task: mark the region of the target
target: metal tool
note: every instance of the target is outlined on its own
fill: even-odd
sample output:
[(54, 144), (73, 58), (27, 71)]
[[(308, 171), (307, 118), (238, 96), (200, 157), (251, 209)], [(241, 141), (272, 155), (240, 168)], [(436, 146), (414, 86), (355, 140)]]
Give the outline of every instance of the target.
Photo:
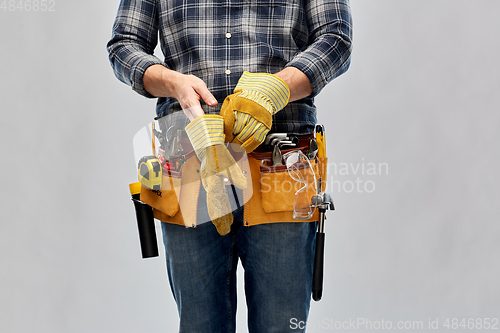
[(177, 129), (175, 146), (175, 150), (174, 154), (176, 155), (180, 155), (183, 151), (183, 149), (181, 141), (182, 137), (182, 133), (183, 131), (179, 129)]
[[(284, 137), (280, 135), (279, 137), (275, 137), (270, 140), (270, 144), (273, 148), (272, 153), (272, 165), (283, 165), (282, 158), (281, 148), (286, 147), (292, 148), (297, 146), (298, 144), (298, 138), (295, 136), (289, 136), (291, 137), (286, 136)], [(277, 134), (281, 134), (283, 133), (279, 133)]]
[(171, 170), (175, 169), (179, 172), (186, 159), (182, 154), (183, 153), (182, 138), (182, 134), (183, 130), (179, 129), (179, 126), (175, 125), (168, 127), (166, 123), (159, 120), (159, 125), (162, 130), (160, 131), (153, 128), (153, 134), (157, 137), (160, 144), (160, 153), (159, 160), (164, 168)]
[(164, 149), (165, 145), (167, 142), (165, 135), (160, 131), (154, 128), (153, 127), (152, 131), (154, 135), (158, 140), (160, 143), (160, 148), (163, 149)]
[(281, 151), (279, 147), (280, 146), (276, 144), (273, 149), (272, 156), (272, 165), (283, 165), (282, 160), (282, 156)]
[(299, 143), (299, 138), (295, 135), (284, 133), (272, 133), (267, 135), (262, 146), (264, 152), (269, 152), (274, 150), (275, 145), (280, 144), (280, 149), (287, 148), (297, 147)]
[(307, 155), (308, 159), (312, 160), (313, 158), (314, 160), (318, 152), (318, 145), (316, 141), (316, 139), (312, 138), (311, 140), (310, 138), (309, 149)]
[[(317, 193), (311, 199), (311, 204), (317, 206), (320, 214), (319, 218), (318, 229), (316, 236), (316, 245), (313, 277), (312, 296), (313, 300), (318, 301), (322, 299), (323, 283), (324, 251), (324, 244), (325, 240), (324, 227), (325, 214), (328, 209), (335, 210), (333, 201), (330, 195), (321, 191), (322, 185), (320, 177), (318, 181)], [(316, 157), (321, 158), (326, 157), (326, 144), (325, 127), (318, 123), (315, 128), (315, 139), (317, 147)], [(310, 145), (310, 152), (313, 152)]]
[(274, 139), (278, 139), (285, 140), (287, 137), (288, 136), (287, 133), (272, 133), (267, 135), (265, 140), (264, 143), (266, 145), (270, 145), (272, 140)]
[(165, 149), (165, 153), (164, 158), (168, 161), (170, 157), (171, 156), (175, 155), (176, 148), (177, 144), (177, 135), (176, 137), (178, 126), (170, 126), (166, 132), (167, 143)]
[(319, 220), (318, 229), (316, 235), (316, 244), (313, 274), (312, 297), (314, 301), (318, 301), (322, 299), (323, 285), (324, 252), (324, 240), (325, 242), (324, 225), (325, 216), (327, 209), (334, 210), (335, 208), (331, 196), (327, 193), (321, 191), (321, 177), (318, 180), (318, 188), (317, 193), (311, 199), (311, 204), (319, 208)]

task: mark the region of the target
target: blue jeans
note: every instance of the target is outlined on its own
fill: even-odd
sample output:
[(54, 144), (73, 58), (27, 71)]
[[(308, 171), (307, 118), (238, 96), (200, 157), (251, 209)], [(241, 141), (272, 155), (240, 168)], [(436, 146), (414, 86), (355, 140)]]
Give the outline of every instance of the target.
[(221, 237), (212, 222), (200, 224), (195, 228), (187, 228), (180, 226), (161, 222), (166, 253), (167, 271), (172, 292), (178, 307), (181, 333), (229, 333), (236, 331), (236, 270), (239, 258), (244, 268), (246, 302), (248, 307), (248, 328), (250, 333), (301, 332), (294, 323), (307, 320), (311, 296), (316, 223), (281, 223), (265, 224), (248, 227), (243, 226), (243, 207), (233, 213), (234, 219), (231, 233)]

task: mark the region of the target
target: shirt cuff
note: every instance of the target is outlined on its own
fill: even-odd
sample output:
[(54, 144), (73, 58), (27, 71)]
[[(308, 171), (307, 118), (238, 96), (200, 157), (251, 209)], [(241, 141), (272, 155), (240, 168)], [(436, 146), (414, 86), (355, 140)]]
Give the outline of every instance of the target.
[(285, 67), (292, 66), (302, 71), (308, 78), (310, 82), (312, 90), (312, 94), (308, 97), (314, 97), (332, 80), (346, 72), (350, 65), (351, 53), (350, 47), (345, 49), (345, 53), (341, 56), (337, 56), (336, 59), (331, 59), (331, 55), (328, 55), (326, 51), (321, 48), (325, 49), (325, 45), (320, 45), (321, 47), (311, 48), (304, 52), (298, 53)]
[(310, 82), (312, 91), (311, 95), (308, 97), (313, 97), (317, 95), (328, 82), (321, 74), (321, 68), (315, 65), (315, 61), (309, 56), (304, 54), (288, 63), (285, 67), (294, 67), (298, 69), (304, 73), (308, 78)]
[(168, 67), (159, 59), (153, 55), (143, 55), (136, 63), (133, 68), (133, 78), (131, 86), (133, 90), (142, 95), (148, 98), (157, 98), (152, 95), (144, 88), (143, 77), (145, 72), (147, 68), (153, 65), (158, 64)]

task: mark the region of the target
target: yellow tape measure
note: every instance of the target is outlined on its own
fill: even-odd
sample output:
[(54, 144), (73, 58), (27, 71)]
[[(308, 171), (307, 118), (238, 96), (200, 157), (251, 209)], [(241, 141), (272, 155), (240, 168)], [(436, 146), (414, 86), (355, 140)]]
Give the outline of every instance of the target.
[(145, 156), (140, 159), (138, 165), (138, 178), (140, 183), (145, 187), (152, 190), (157, 191), (161, 189), (162, 179), (162, 168), (160, 163), (157, 157), (150, 155), (152, 156)]

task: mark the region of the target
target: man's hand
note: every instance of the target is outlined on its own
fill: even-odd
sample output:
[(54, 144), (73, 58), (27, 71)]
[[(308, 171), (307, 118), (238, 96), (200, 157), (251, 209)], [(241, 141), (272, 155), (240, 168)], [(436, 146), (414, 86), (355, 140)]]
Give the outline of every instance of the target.
[(243, 145), (248, 154), (263, 142), (272, 125), (272, 115), (280, 111), (289, 102), (295, 101), (311, 95), (312, 91), (309, 79), (302, 71), (294, 67), (288, 67), (273, 75), (262, 73), (253, 73), (244, 72), (237, 85), (233, 94), (228, 96), (223, 103), (220, 114), (224, 118), (226, 141)]
[(223, 123), (223, 118), (218, 115), (204, 115), (196, 119), (186, 126), (186, 132), (197, 155), (201, 162), (200, 169), (200, 175), (203, 186), (207, 193), (207, 205), (208, 213), (217, 230), (221, 235), (225, 235), (230, 232), (233, 217), (230, 202), (224, 186), (224, 178), (229, 179), (237, 188), (245, 188), (247, 185), (247, 181), (240, 168), (224, 144)]
[(217, 101), (209, 91), (204, 81), (199, 78), (192, 75), (186, 75), (169, 69), (159, 64), (148, 67), (144, 74), (143, 78), (144, 88), (152, 95), (158, 97), (172, 97), (178, 100), (185, 114), (191, 121), (204, 114), (200, 102), (201, 98), (208, 105), (212, 107), (217, 105)]
[(285, 107), (289, 100), (290, 96), (290, 91), (288, 86), (285, 81), (278, 76), (266, 73), (250, 73), (245, 71), (240, 78), (232, 95), (227, 96), (221, 108), (220, 114), (224, 119), (224, 131), (227, 141), (241, 145), (248, 154), (261, 144), (264, 140), (272, 125), (272, 116)]

